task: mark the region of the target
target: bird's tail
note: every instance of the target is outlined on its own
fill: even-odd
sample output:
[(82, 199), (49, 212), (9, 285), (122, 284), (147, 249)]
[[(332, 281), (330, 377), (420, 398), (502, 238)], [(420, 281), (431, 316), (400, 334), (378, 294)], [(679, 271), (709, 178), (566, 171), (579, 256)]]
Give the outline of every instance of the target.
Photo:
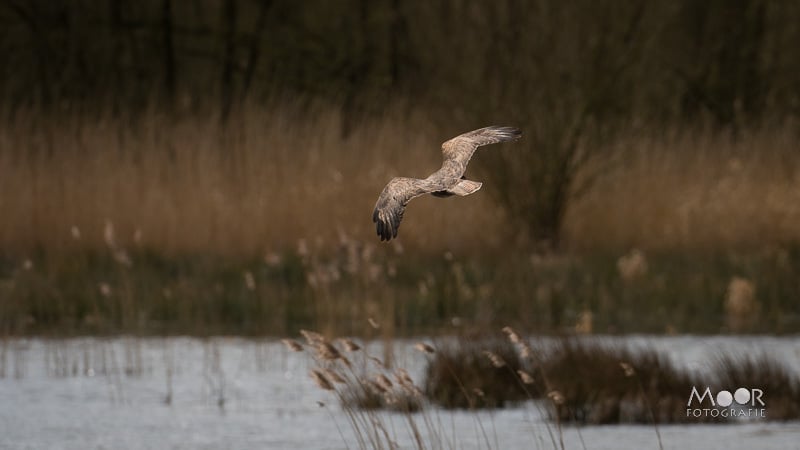
[(483, 183), (475, 181), (465, 179), (461, 179), (458, 184), (450, 188), (447, 192), (453, 194), (461, 196), (466, 196), (478, 191), (481, 187)]

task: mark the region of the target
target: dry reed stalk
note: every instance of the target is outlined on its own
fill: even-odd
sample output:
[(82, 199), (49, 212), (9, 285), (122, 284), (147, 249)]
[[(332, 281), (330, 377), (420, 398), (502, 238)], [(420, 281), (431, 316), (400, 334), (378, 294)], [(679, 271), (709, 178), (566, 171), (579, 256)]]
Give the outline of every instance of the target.
[(501, 368), (506, 366), (506, 363), (504, 359), (498, 355), (490, 351), (483, 351), (482, 353), (491, 361), (492, 365), (496, 368)]
[(331, 391), (335, 390), (334, 386), (324, 374), (320, 371), (316, 369), (312, 369), (310, 372), (310, 377), (314, 380), (315, 384), (322, 389)]
[(302, 344), (294, 340), (290, 339), (282, 339), (281, 342), (291, 351), (296, 352), (300, 352), (304, 350)]
[(505, 326), (502, 330), (508, 337), (508, 338), (512, 343), (517, 344), (521, 343), (522, 341), (519, 335), (509, 326)]
[(378, 374), (375, 378), (376, 383), (383, 387), (386, 391), (389, 391), (393, 389), (393, 385), (390, 379), (383, 374)]
[(564, 403), (565, 399), (562, 393), (554, 390), (547, 393), (548, 398), (552, 400), (554, 404), (558, 405), (562, 405)]
[(521, 370), (517, 370), (517, 374), (519, 375), (520, 379), (524, 384), (529, 385), (533, 384), (534, 383), (534, 379), (530, 374), (525, 371), (520, 369)]
[(340, 375), (336, 371), (329, 369), (324, 369), (323, 372), (324, 374), (327, 378), (335, 383), (342, 384), (346, 384), (347, 380)]
[(320, 334), (312, 331), (306, 330), (300, 330), (300, 334), (305, 338), (307, 344), (311, 346), (315, 346), (319, 343), (325, 341), (325, 337)]
[(635, 375), (635, 371), (632, 365), (626, 362), (620, 362), (620, 366), (623, 371), (624, 375), (627, 377), (631, 377)]
[(353, 352), (357, 351), (361, 349), (361, 347), (352, 340), (347, 338), (342, 338), (344, 339), (340, 339), (341, 342), (347, 352)]
[(431, 346), (430, 345), (425, 343), (420, 342), (416, 344), (415, 343), (414, 347), (416, 350), (427, 354), (431, 354), (435, 353), (435, 349)]
[(757, 320), (760, 307), (755, 295), (756, 293), (755, 284), (751, 281), (747, 279), (739, 277), (733, 277), (729, 283), (724, 304), (727, 325), (733, 332), (740, 332), (753, 327)]
[(372, 389), (374, 393), (379, 394), (385, 394), (390, 390), (386, 388), (386, 387), (374, 380), (366, 380), (361, 383), (363, 383)]
[(534, 356), (531, 348), (527, 342), (521, 338), (519, 334), (515, 330), (509, 326), (505, 326), (502, 330), (507, 336), (510, 342), (517, 345), (519, 352), (520, 357), (524, 360), (529, 360)]
[(367, 356), (367, 359), (373, 363), (380, 368), (386, 368), (386, 366), (384, 362), (380, 359), (376, 357), (369, 355), (371, 356)]
[(323, 341), (317, 343), (317, 354), (321, 359), (330, 361), (340, 359), (344, 359), (342, 355), (337, 348), (330, 343)]
[(402, 386), (412, 386), (414, 383), (406, 369), (400, 368), (396, 368), (394, 374), (395, 380)]
[(638, 249), (633, 249), (627, 254), (619, 258), (617, 262), (618, 271), (622, 279), (627, 282), (630, 282), (637, 278), (644, 276), (648, 271), (647, 260), (643, 252)]

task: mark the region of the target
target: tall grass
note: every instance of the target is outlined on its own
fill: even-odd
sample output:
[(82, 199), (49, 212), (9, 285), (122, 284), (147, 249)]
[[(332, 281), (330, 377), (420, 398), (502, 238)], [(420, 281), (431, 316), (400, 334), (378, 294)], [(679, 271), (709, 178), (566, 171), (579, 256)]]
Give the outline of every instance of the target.
[[(109, 220), (116, 226), (119, 241), (167, 253), (207, 252), (235, 256), (261, 256), (270, 250), (292, 248), (303, 238), (312, 246), (335, 244), (342, 233), (368, 241), (373, 233), (370, 212), (379, 191), (392, 175), (426, 176), (440, 165), (439, 143), (449, 138), (423, 117), (394, 110), (364, 122), (346, 139), (341, 137), (341, 115), (334, 108), (281, 105), (266, 109), (249, 108), (223, 129), (214, 115), (195, 114), (176, 118), (153, 112), (133, 121), (112, 116), (54, 116), (20, 112), (0, 124), (0, 203), (5, 217), (0, 226), (0, 243), (6, 251), (29, 252), (36, 248), (67, 251), (80, 247), (103, 248), (103, 228)], [(797, 130), (790, 125), (735, 135), (712, 131), (632, 132), (616, 141), (614, 156), (595, 163), (604, 173), (590, 191), (572, 203), (564, 226), (568, 247), (592, 250), (601, 247), (720, 247), (796, 243), (800, 238), (800, 155), (796, 151)], [(506, 249), (510, 231), (506, 214), (484, 194), (447, 201), (422, 197), (410, 205), (399, 241), (407, 248), (437, 253), (453, 247), (482, 251)], [(512, 146), (482, 149), (472, 164), (481, 165), (481, 152), (516, 152)], [(79, 243), (69, 234), (73, 226), (81, 231)]]
[(644, 248), (674, 250), (737, 248), (756, 249), (797, 243), (800, 231), (800, 155), (797, 151), (798, 129), (787, 125), (740, 133), (721, 132), (702, 128), (691, 131), (670, 130), (666, 132), (632, 133), (616, 142), (616, 160), (595, 162), (596, 169), (604, 172), (592, 189), (571, 206), (565, 221), (566, 240), (574, 247), (593, 249), (603, 246), (613, 248), (636, 246)]
[[(1, 204), (6, 218), (0, 226), (0, 241), (5, 249), (22, 252), (41, 247), (66, 251), (78, 247), (103, 248), (103, 228), (109, 220), (115, 225), (121, 243), (138, 245), (168, 254), (199, 252), (236, 256), (260, 256), (270, 251), (292, 248), (303, 238), (311, 247), (336, 245), (341, 234), (372, 237), (371, 209), (382, 187), (392, 176), (402, 174), (426, 176), (440, 165), (439, 143), (446, 139), (420, 120), (389, 117), (366, 122), (345, 141), (340, 135), (340, 115), (334, 109), (307, 113), (287, 107), (264, 111), (252, 110), (237, 117), (228, 128), (221, 128), (213, 115), (174, 119), (154, 113), (132, 123), (105, 116), (93, 121), (84, 117), (43, 118), (36, 115), (16, 114), (12, 122), (3, 124), (0, 158)], [(499, 221), (485, 197), (475, 197), (474, 209), (442, 204), (425, 199), (414, 204), (413, 214), (431, 221), (408, 221), (404, 226), (405, 243), (425, 247), (435, 244), (440, 248), (460, 242), (483, 242), (480, 230)], [(445, 229), (457, 229), (460, 223), (471, 224), (448, 238)], [(69, 234), (73, 226), (80, 230), (81, 238), (77, 244)], [(437, 230), (430, 236), (426, 229)]]
[[(307, 326), (348, 335), (374, 332), (354, 325), (376, 315), (385, 318), (381, 333), (388, 335), (509, 322), (535, 329), (568, 329), (580, 321), (583, 331), (718, 331), (725, 328), (727, 286), (736, 276), (753, 285), (752, 306), (762, 320), (742, 325), (742, 331), (783, 331), (797, 329), (795, 293), (800, 225), (800, 155), (795, 150), (796, 127), (790, 124), (732, 135), (709, 129), (660, 131), (632, 125), (602, 156), (586, 164), (584, 178), (600, 174), (587, 192), (574, 196), (566, 215), (564, 253), (541, 255), (511, 222), (509, 214), (484, 192), (462, 199), (419, 198), (409, 205), (398, 240), (388, 245), (378, 243), (370, 217), (376, 196), (393, 175), (426, 176), (442, 162), (438, 145), (448, 137), (423, 113), (391, 106), (383, 114), (360, 122), (345, 139), (341, 133), (341, 113), (330, 106), (283, 103), (264, 109), (244, 108), (223, 127), (213, 114), (164, 115), (155, 110), (132, 119), (106, 114), (47, 115), (34, 111), (16, 112), (0, 124), (0, 288), (3, 328), (10, 333), (44, 331), (53, 327), (106, 333), (116, 331), (287, 333)], [(620, 257), (636, 246), (648, 265), (628, 273)], [(480, 149), (471, 164), (480, 165), (482, 152), (515, 153), (513, 145)], [(498, 189), (487, 174), (485, 190)]]

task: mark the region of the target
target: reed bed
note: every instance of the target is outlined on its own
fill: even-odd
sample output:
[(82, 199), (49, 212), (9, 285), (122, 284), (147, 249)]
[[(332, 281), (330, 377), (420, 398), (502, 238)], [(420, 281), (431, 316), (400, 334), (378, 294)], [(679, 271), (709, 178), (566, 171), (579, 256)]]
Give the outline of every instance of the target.
[[(3, 197), (0, 204), (11, 221), (4, 221), (0, 229), (0, 242), (7, 251), (28, 252), (38, 247), (65, 254), (76, 248), (104, 248), (103, 231), (107, 222), (114, 223), (121, 246), (136, 244), (166, 255), (200, 253), (238, 257), (251, 257), (295, 247), (301, 239), (312, 245), (334, 246), (341, 233), (372, 237), (371, 209), (381, 188), (392, 176), (402, 173), (426, 175), (442, 160), (437, 150), (444, 138), (423, 120), (411, 118), (398, 123), (393, 116), (367, 121), (346, 139), (341, 136), (341, 115), (334, 109), (319, 111), (283, 106), (265, 110), (251, 110), (222, 128), (216, 116), (199, 114), (182, 118), (153, 113), (131, 122), (122, 119), (74, 117), (46, 118), (36, 114), (15, 113), (11, 122), (4, 122), (0, 144), (0, 162)], [(447, 208), (426, 199), (416, 204), (417, 215), (430, 215), (441, 229), (455, 229), (458, 223), (474, 224), (448, 239), (443, 230), (426, 238), (424, 223), (406, 223), (403, 230), (423, 248), (478, 240), (482, 226), (496, 221), (485, 197), (477, 198), (476, 209)], [(77, 243), (71, 230), (78, 230), (80, 237)]]
[[(464, 254), (410, 255), (399, 246), (381, 250), (377, 244), (343, 237), (333, 252), (308, 246), (251, 259), (218, 258), (203, 254), (168, 257), (137, 247), (108, 246), (103, 250), (64, 255), (42, 252), (29, 258), (0, 257), (0, 328), (9, 335), (52, 334), (208, 334), (285, 335), (310, 327), (330, 333), (368, 337), (458, 333), (467, 328), (489, 329), (502, 321), (542, 333), (584, 333), (789, 333), (800, 330), (800, 313), (796, 299), (799, 252), (777, 249), (758, 252), (696, 252), (676, 254), (635, 251), (622, 253), (514, 255), (499, 259)], [(366, 325), (370, 317), (384, 317), (380, 330)]]
[[(301, 238), (314, 245), (334, 246), (340, 233), (367, 237), (374, 234), (369, 218), (377, 193), (393, 175), (426, 176), (440, 164), (439, 144), (459, 130), (442, 131), (423, 115), (389, 107), (383, 114), (361, 122), (346, 138), (342, 136), (340, 110), (323, 106), (302, 106), (284, 102), (265, 108), (245, 108), (223, 128), (214, 114), (167, 115), (154, 110), (135, 119), (101, 114), (50, 115), (18, 110), (0, 125), (0, 201), (6, 218), (0, 225), (0, 243), (7, 252), (28, 253), (38, 248), (65, 254), (77, 248), (103, 248), (103, 229), (108, 221), (115, 225), (121, 245), (134, 244), (165, 254), (202, 253), (240, 257), (293, 248)], [(590, 190), (570, 202), (563, 230), (568, 248), (724, 248), (748, 246), (784, 245), (800, 241), (799, 210), (800, 156), (796, 153), (797, 126), (788, 123), (735, 134), (710, 128), (688, 129), (632, 126), (585, 168), (585, 175), (600, 175)], [(425, 198), (413, 202), (400, 241), (408, 250), (440, 253), (452, 248), (502, 251), (515, 236), (505, 211), (493, 202), (489, 192), (456, 201)], [(483, 151), (511, 153), (523, 150), (503, 147)], [(471, 172), (482, 170), (479, 153)]]
[[(774, 357), (724, 354), (702, 374), (679, 366), (666, 355), (649, 347), (641, 348), (604, 344), (589, 338), (528, 339), (507, 326), (502, 333), (473, 333), (416, 344), (415, 348), (426, 361), (423, 382), (415, 383), (403, 368), (394, 368), (393, 376), (386, 363), (371, 355), (360, 345), (350, 346), (347, 339), (329, 339), (317, 333), (302, 331), (307, 347), (294, 340), (283, 340), (291, 351), (310, 350), (314, 365), (309, 374), (319, 388), (334, 394), (359, 438), (359, 445), (383, 446), (392, 443), (378, 410), (385, 409), (405, 414), (417, 448), (442, 447), (443, 441), (427, 441), (448, 436), (446, 430), (435, 420), (437, 408), (460, 408), (472, 411), (508, 407), (538, 408), (556, 426), (545, 429), (553, 448), (563, 447), (562, 425), (569, 423), (579, 426), (629, 423), (651, 425), (659, 447), (663, 448), (659, 426), (665, 424), (719, 423), (742, 420), (722, 415), (695, 416), (688, 414), (687, 402), (694, 387), (709, 385), (709, 379), (719, 390), (745, 386), (758, 386), (766, 393), (768, 414), (759, 420), (783, 421), (797, 419), (797, 397), (800, 378)], [(488, 449), (493, 447), (485, 425), (476, 414), (476, 429), (483, 433)], [(420, 423), (427, 427), (424, 434), (419, 434)]]
[[(300, 330), (306, 344), (290, 339), (282, 340), (288, 349), (295, 352), (308, 350), (315, 365), (309, 370), (309, 376), (320, 389), (330, 392), (339, 400), (348, 425), (355, 434), (358, 448), (397, 448), (397, 431), (380, 411), (388, 409), (405, 415), (406, 432), (411, 436), (415, 448), (428, 448), (428, 438), (432, 446), (437, 441), (440, 448), (444, 445), (430, 415), (425, 411), (419, 418), (411, 414), (422, 411), (424, 399), (423, 393), (404, 368), (392, 368), (392, 362), (371, 355), (365, 347), (348, 338), (334, 340), (312, 331)], [(320, 407), (328, 407), (324, 402), (320, 402)], [(332, 413), (331, 419), (337, 420)]]
[(447, 408), (461, 408), (465, 409), (511, 407), (518, 403), (532, 398), (532, 394), (527, 390), (524, 382), (520, 382), (520, 371), (528, 370), (510, 342), (496, 337), (477, 335), (473, 336), (462, 336), (456, 341), (443, 341), (427, 365), (425, 377), (425, 393), (435, 403)]
[(783, 421), (796, 420), (800, 419), (800, 379), (797, 374), (786, 367), (782, 362), (768, 356), (745, 353), (741, 354), (724, 353), (719, 355), (714, 368), (714, 372), (719, 374), (718, 384), (721, 388), (740, 387), (757, 387), (765, 392), (767, 405), (766, 412), (768, 420)]
[[(448, 408), (495, 408), (504, 406), (503, 396), (519, 401), (541, 400), (555, 423), (573, 422), (592, 425), (627, 423), (649, 424), (718, 422), (728, 420), (721, 416), (696, 417), (687, 415), (686, 404), (693, 387), (713, 385), (719, 390), (743, 387), (757, 387), (766, 393), (767, 420), (781, 421), (798, 419), (798, 390), (800, 375), (787, 367), (786, 363), (766, 354), (756, 356), (749, 352), (720, 354), (702, 373), (679, 366), (665, 354), (649, 347), (631, 348), (624, 345), (610, 345), (585, 337), (568, 336), (546, 339), (527, 339), (510, 327), (504, 327), (505, 345), (497, 336), (462, 335), (448, 342), (444, 351), (433, 352), (426, 371), (426, 393), (433, 403)], [(490, 401), (476, 402), (476, 393), (485, 391)], [(498, 377), (499, 370), (505, 370), (505, 377)], [(449, 376), (442, 376), (443, 369)]]
[[(589, 191), (573, 194), (563, 227), (564, 242), (558, 252), (541, 251), (494, 200), (489, 182), (481, 193), (464, 199), (420, 198), (409, 206), (399, 239), (388, 245), (378, 243), (369, 217), (378, 192), (392, 175), (426, 175), (440, 164), (439, 143), (460, 130), (444, 132), (422, 113), (388, 106), (382, 115), (363, 120), (343, 138), (341, 111), (326, 105), (283, 102), (264, 108), (244, 107), (223, 127), (215, 114), (165, 114), (153, 109), (134, 118), (109, 114), (48, 115), (35, 111), (16, 111), (0, 124), (0, 283), (2, 330), (9, 334), (52, 333), (225, 333), (285, 335), (307, 326), (341, 334), (367, 335), (373, 331), (360, 325), (374, 315), (386, 318), (381, 333), (402, 335), (455, 331), (464, 325), (491, 326), (508, 322), (545, 332), (579, 329), (583, 332), (788, 332), (800, 329), (800, 314), (796, 300), (800, 234), (800, 156), (795, 152), (796, 126), (790, 123), (734, 134), (706, 128), (661, 131), (633, 125), (577, 175), (595, 179)], [(750, 286), (751, 295), (730, 295), (735, 278)], [(479, 153), (469, 176), (483, 177)], [(486, 152), (515, 152), (515, 148), (497, 147)]]
[(588, 249), (636, 247), (649, 250), (754, 249), (785, 246), (798, 241), (800, 217), (800, 156), (797, 152), (798, 131), (792, 124), (735, 132), (700, 128), (689, 131), (670, 130), (653, 133), (630, 133), (615, 142), (615, 157), (597, 161), (588, 170), (602, 173), (593, 187), (571, 205), (564, 223), (564, 233), (571, 246)]
[(540, 358), (541, 363), (535, 373), (540, 380), (540, 389), (559, 393), (562, 400), (556, 403), (549, 413), (561, 421), (594, 424), (634, 423), (647, 424), (696, 422), (700, 420), (686, 416), (686, 401), (693, 386), (702, 384), (700, 379), (675, 366), (666, 356), (651, 349), (630, 350), (624, 347), (611, 347), (589, 342), (580, 342), (567, 339), (561, 341)]

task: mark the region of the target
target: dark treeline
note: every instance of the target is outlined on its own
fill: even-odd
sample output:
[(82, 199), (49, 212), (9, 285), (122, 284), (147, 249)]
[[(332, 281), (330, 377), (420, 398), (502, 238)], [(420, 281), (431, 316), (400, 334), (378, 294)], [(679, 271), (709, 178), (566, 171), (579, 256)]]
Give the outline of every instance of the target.
[(98, 1), (78, 0), (42, 1), (3, 0), (0, 12), (0, 92), (7, 107), (112, 107), (116, 111), (133, 112), (154, 104), (184, 108), (206, 107), (221, 111), (223, 117), (244, 100), (257, 103), (279, 96), (331, 99), (349, 112), (369, 114), (389, 100), (411, 98), (430, 109), (472, 118), (500, 109), (513, 119), (544, 109), (564, 120), (561, 110), (585, 109), (584, 118), (603, 119), (634, 114), (656, 120), (692, 119), (699, 113), (722, 125), (739, 125), (763, 118), (765, 113), (782, 117), (800, 112), (800, 60), (796, 49), (800, 38), (800, 4), (792, 1), (747, 0), (615, 1), (580, 0), (571, 2), (507, 0), (488, 2), (445, 0), (428, 2), (392, 0), (200, 0)]

